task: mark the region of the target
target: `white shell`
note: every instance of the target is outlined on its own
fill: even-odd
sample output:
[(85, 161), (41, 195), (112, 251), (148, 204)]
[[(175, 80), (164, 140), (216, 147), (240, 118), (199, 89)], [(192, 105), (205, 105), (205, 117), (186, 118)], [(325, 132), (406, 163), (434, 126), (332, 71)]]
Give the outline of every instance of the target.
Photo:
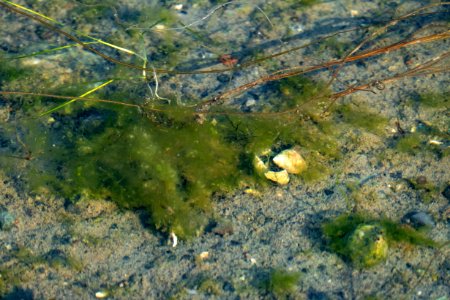
[(173, 232), (171, 232), (170, 235), (170, 239), (172, 242), (172, 246), (174, 249), (177, 245), (178, 241), (178, 239), (175, 233)]
[(103, 299), (107, 297), (108, 297), (108, 292), (104, 290), (99, 290), (101, 291), (97, 291), (95, 294), (95, 297), (98, 299)]
[(267, 169), (268, 169), (266, 165), (259, 157), (255, 155), (254, 157), (253, 164), (254, 168), (258, 173), (262, 173), (267, 171)]
[(277, 183), (281, 185), (285, 185), (289, 183), (289, 176), (287, 171), (285, 170), (276, 172), (272, 171), (269, 171), (265, 173), (264, 174), (266, 178)]
[(209, 253), (208, 251), (204, 251), (200, 253), (198, 257), (200, 258), (198, 259), (204, 260), (209, 258)]
[(306, 162), (303, 158), (296, 150), (292, 149), (288, 149), (281, 152), (273, 158), (273, 162), (279, 167), (287, 171), (288, 173), (293, 174), (298, 174), (305, 170), (307, 166)]

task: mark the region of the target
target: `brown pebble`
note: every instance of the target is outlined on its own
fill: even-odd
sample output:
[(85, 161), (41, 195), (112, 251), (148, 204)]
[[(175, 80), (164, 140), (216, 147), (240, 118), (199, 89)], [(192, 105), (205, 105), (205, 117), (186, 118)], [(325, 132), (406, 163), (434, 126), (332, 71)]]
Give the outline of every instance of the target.
[(427, 178), (424, 176), (418, 176), (416, 179), (416, 183), (420, 185), (423, 185), (427, 183)]
[(223, 224), (216, 226), (218, 227), (213, 228), (212, 232), (221, 236), (228, 235), (226, 234), (230, 235), (234, 232), (232, 224), (228, 223), (227, 224)]

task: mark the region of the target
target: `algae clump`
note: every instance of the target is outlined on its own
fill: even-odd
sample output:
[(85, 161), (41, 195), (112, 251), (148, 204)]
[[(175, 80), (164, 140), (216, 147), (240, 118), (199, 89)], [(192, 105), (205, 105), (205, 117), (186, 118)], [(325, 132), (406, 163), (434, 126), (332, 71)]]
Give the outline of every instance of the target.
[(419, 98), (419, 103), (424, 106), (426, 107), (435, 108), (448, 108), (450, 103), (450, 91), (446, 91), (442, 93), (425, 93), (420, 95)]
[(268, 149), (282, 150), (297, 145), (304, 149), (305, 158), (312, 167), (301, 176), (306, 180), (312, 180), (328, 174), (327, 162), (339, 158), (340, 153), (335, 130), (327, 121), (320, 120), (316, 114), (317, 103), (308, 100), (319, 93), (321, 85), (300, 77), (281, 83), (280, 89), (293, 96), (276, 110), (291, 109), (300, 104), (308, 104), (305, 113), (288, 116), (282, 114), (265, 116), (227, 113), (223, 111), (200, 120), (194, 108), (172, 104), (158, 105), (154, 103), (141, 106), (137, 109), (119, 105), (83, 103), (77, 102), (42, 118), (30, 117), (49, 111), (48, 106), (51, 102), (43, 98), (31, 105), (26, 102), (17, 105), (16, 110), (21, 112), (19, 118), (10, 120), (5, 126), (3, 135), (7, 136), (7, 143), (1, 149), (0, 164), (7, 175), (21, 177), (33, 192), (55, 194), (74, 201), (82, 198), (93, 199), (110, 199), (121, 207), (129, 209), (145, 209), (149, 214), (149, 222), (154, 228), (169, 233), (173, 233), (180, 238), (188, 238), (200, 234), (212, 215), (211, 198), (213, 193), (230, 191), (240, 185), (269, 184), (253, 168), (253, 157)]
[[(103, 198), (110, 199), (125, 208), (144, 208), (150, 212), (152, 224), (157, 228), (169, 232), (173, 232), (180, 237), (184, 238), (198, 234), (206, 223), (211, 207), (209, 199), (213, 191), (223, 191), (238, 184), (239, 172), (238, 167), (239, 153), (238, 148), (225, 142), (219, 132), (221, 127), (210, 124), (199, 124), (190, 120), (193, 112), (186, 110), (166, 108), (164, 113), (154, 110), (151, 116), (143, 116), (128, 108), (115, 108), (98, 106), (85, 109), (77, 109), (69, 115), (53, 113), (50, 124), (36, 119), (29, 119), (20, 123), (21, 141), (33, 155), (33, 159), (25, 161), (27, 173), (25, 177), (31, 189), (37, 192), (48, 191), (75, 200), (83, 196), (96, 199)], [(10, 174), (17, 171), (14, 164), (21, 160), (13, 160), (9, 157), (2, 157), (1, 163)], [(21, 146), (16, 141), (15, 154), (18, 158), (23, 156)]]
[[(9, 135), (8, 142), (1, 150), (4, 155), (0, 157), (0, 164), (8, 175), (16, 176), (18, 172), (32, 191), (39, 193), (53, 193), (75, 201), (81, 198), (96, 199), (110, 199), (121, 207), (131, 209), (144, 209), (149, 212), (149, 223), (159, 230), (174, 233), (182, 239), (200, 234), (211, 216), (211, 195), (216, 192), (227, 192), (243, 183), (247, 185), (263, 181), (254, 171), (251, 159), (256, 153), (274, 146), (281, 147), (297, 144), (322, 152), (326, 155), (333, 155), (334, 151), (318, 146), (316, 140), (327, 139), (312, 123), (299, 130), (292, 126), (297, 120), (290, 122), (276, 118), (263, 118), (234, 115), (216, 116), (197, 123), (194, 109), (175, 105), (167, 105), (142, 107), (140, 112), (129, 107), (100, 104), (95, 105), (76, 103), (68, 110), (60, 110), (42, 118), (23, 118), (5, 125), (5, 135)], [(45, 102), (32, 108), (31, 115), (43, 109)], [(23, 166), (25, 171), (19, 170), (18, 165)]]
[(386, 259), (388, 252), (388, 246), (382, 226), (370, 224), (360, 224), (353, 232), (350, 236), (348, 241), (350, 256), (353, 263), (358, 266), (366, 266), (368, 267), (373, 266)]
[(375, 133), (381, 133), (384, 126), (387, 125), (387, 119), (384, 117), (370, 111), (364, 107), (360, 108), (347, 104), (346, 105), (342, 105), (337, 108), (337, 113), (342, 116), (343, 121), (353, 126), (362, 128), (370, 132)]
[(324, 224), (322, 229), (324, 234), (328, 241), (329, 248), (351, 262), (358, 268), (365, 268), (374, 266), (386, 259), (388, 254), (388, 247), (396, 243), (407, 243), (413, 245), (419, 245), (431, 247), (435, 247), (439, 245), (429, 238), (425, 236), (423, 232), (417, 231), (407, 225), (397, 223), (388, 219), (379, 219), (373, 218), (359, 214), (343, 214), (335, 219)]
[(300, 279), (300, 274), (297, 272), (291, 272), (281, 269), (273, 269), (268, 275), (268, 279), (264, 283), (266, 290), (274, 294), (277, 299), (282, 299), (286, 298), (295, 291), (296, 286)]

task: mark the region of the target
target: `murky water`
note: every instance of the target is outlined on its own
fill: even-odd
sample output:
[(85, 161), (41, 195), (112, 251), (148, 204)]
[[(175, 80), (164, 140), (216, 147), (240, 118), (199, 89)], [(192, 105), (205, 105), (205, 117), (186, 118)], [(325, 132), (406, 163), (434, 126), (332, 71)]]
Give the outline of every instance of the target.
[[(202, 299), (448, 299), (449, 180), (448, 165), (448, 6), (419, 2), (351, 1), (101, 1), (62, 1), (0, 1), (0, 161), (2, 181), (0, 196), (0, 294), (7, 299), (33, 298)], [(284, 149), (303, 164), (298, 172), (274, 159)]]

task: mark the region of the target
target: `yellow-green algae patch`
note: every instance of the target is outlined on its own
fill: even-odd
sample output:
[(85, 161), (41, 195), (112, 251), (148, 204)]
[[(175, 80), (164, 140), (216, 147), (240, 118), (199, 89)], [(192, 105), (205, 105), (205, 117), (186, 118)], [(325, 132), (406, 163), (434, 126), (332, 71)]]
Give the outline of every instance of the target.
[(328, 242), (329, 248), (351, 262), (355, 266), (359, 268), (371, 267), (385, 260), (388, 254), (388, 248), (391, 244), (400, 243), (406, 243), (414, 245), (419, 245), (431, 247), (435, 247), (439, 244), (426, 236), (423, 232), (414, 230), (413, 228), (407, 225), (397, 223), (388, 219), (382, 218), (378, 219), (360, 214), (344, 214), (322, 225), (323, 232)]
[[(198, 235), (207, 223), (212, 209), (210, 200), (213, 193), (230, 191), (236, 187), (252, 185), (257, 182), (267, 184), (253, 169), (252, 159), (256, 153), (275, 147), (282, 149), (296, 144), (306, 149), (306, 160), (318, 155), (330, 159), (338, 156), (339, 151), (332, 139), (316, 122), (306, 121), (296, 115), (287, 120), (285, 115), (264, 117), (230, 114), (208, 116), (204, 121), (198, 122), (194, 109), (175, 105), (144, 107), (140, 110), (123, 106), (75, 103), (67, 110), (61, 110), (40, 118), (32, 117), (23, 118), (7, 124), (4, 129), (3, 138), (7, 138), (0, 161), (5, 172), (14, 177), (19, 172), (32, 191), (42, 193), (53, 193), (75, 201), (83, 197), (91, 199), (111, 199), (122, 207), (132, 209), (143, 208), (150, 213), (149, 223), (158, 229), (185, 238)], [(34, 114), (38, 111), (46, 111), (46, 101), (34, 102), (35, 107), (23, 103), (22, 108)], [(25, 172), (18, 169), (18, 165), (25, 167)]]

